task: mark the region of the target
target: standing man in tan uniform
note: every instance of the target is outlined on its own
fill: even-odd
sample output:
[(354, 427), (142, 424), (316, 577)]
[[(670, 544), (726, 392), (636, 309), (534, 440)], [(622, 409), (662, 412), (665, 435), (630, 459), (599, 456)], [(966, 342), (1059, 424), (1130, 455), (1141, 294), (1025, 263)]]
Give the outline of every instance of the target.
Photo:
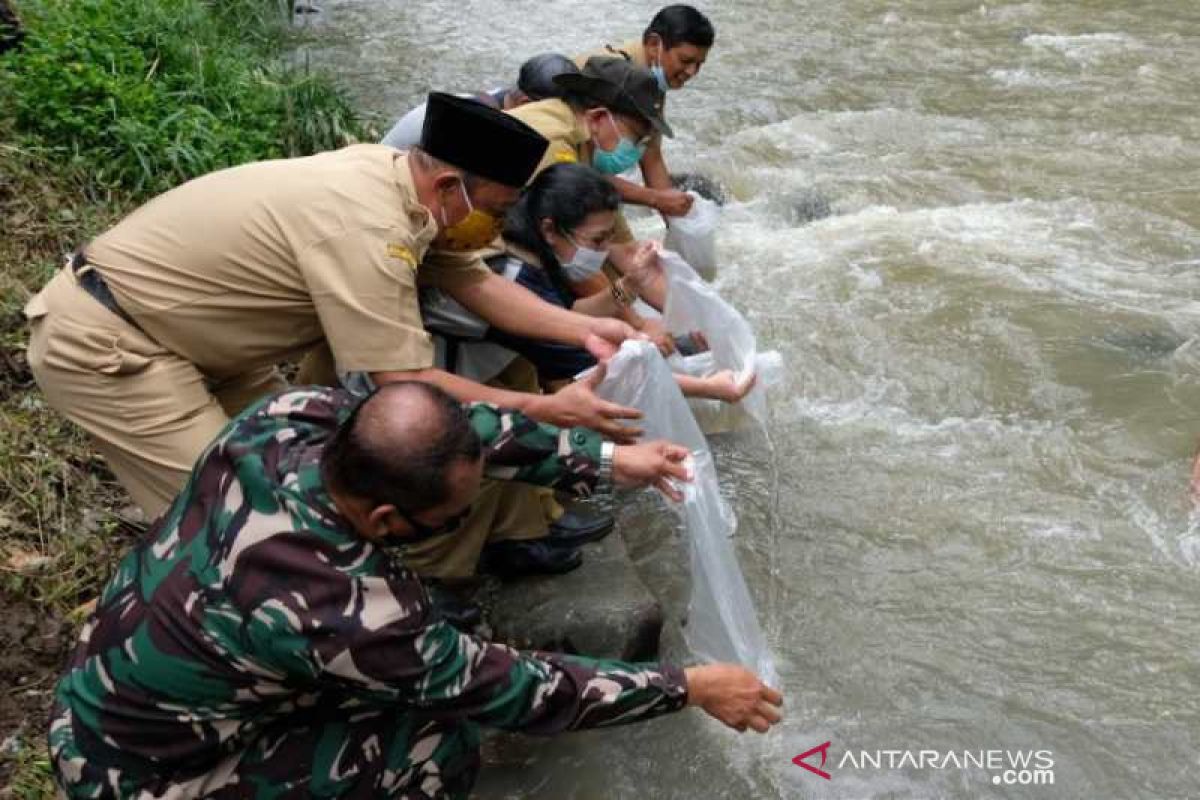
[(514, 407), (541, 421), (588, 426), (625, 439), (633, 433), (616, 422), (638, 413), (601, 401), (582, 384), (553, 396), (531, 396), (485, 387), (431, 368), (432, 348), (421, 322), (416, 290), (418, 283), (443, 287), (464, 305), (502, 329), (603, 350), (632, 332), (623, 324), (561, 311), (487, 269), (473, 251), (495, 237), (499, 220), (543, 156), (547, 141), (515, 118), (468, 100), (433, 94), (420, 149), (402, 153), (382, 145), (358, 145), (310, 157), (249, 164), (205, 175), (158, 196), (80, 250), (24, 309), (32, 327), (28, 361), (50, 404), (86, 430), (132, 497), (153, 518), (183, 486), (197, 456), (240, 408), (284, 384), (274, 366), (328, 340), (339, 370), (368, 372), (377, 383), (413, 378), (436, 383), (460, 400), (483, 400)]
[[(653, 17), (640, 40), (617, 45), (606, 45), (603, 49), (576, 57), (576, 63), (582, 67), (589, 57), (603, 55), (623, 57), (635, 65), (650, 70), (663, 92), (680, 89), (700, 71), (715, 40), (715, 31), (707, 17), (690, 5), (677, 4), (664, 7)], [(661, 138), (655, 137), (648, 145), (640, 162), (645, 187), (622, 180), (622, 196), (634, 202), (654, 208), (666, 216), (681, 216), (687, 213), (692, 203), (690, 195), (675, 189), (662, 153)]]

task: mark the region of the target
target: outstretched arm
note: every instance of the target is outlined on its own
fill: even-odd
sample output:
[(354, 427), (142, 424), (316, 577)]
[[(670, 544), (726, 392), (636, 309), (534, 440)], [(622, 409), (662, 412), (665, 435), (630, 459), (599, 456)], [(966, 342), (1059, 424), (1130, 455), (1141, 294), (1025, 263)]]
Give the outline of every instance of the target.
[(608, 358), (626, 338), (636, 338), (636, 333), (627, 323), (610, 318), (592, 317), (562, 308), (546, 302), (524, 287), (494, 274), (489, 274), (486, 279), (447, 288), (448, 293), (470, 310), (496, 327), (512, 334), (585, 347), (600, 359)]
[(578, 381), (550, 395), (514, 391), (482, 384), (436, 368), (399, 372), (377, 372), (370, 374), (377, 386), (390, 382), (412, 380), (427, 382), (437, 386), (462, 403), (481, 402), (519, 411), (537, 421), (563, 427), (576, 427), (592, 429), (620, 443), (632, 442), (641, 434), (640, 429), (627, 425), (623, 421), (641, 418), (641, 413), (634, 409), (603, 400), (595, 394), (595, 387), (603, 376), (602, 369), (589, 380)]

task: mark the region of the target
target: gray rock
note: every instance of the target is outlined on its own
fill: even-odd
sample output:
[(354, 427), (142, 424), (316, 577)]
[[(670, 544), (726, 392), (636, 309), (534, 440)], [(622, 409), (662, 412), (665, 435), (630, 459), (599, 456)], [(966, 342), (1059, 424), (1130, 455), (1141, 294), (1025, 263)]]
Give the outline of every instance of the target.
[(698, 173), (678, 173), (671, 175), (672, 183), (675, 188), (681, 191), (694, 191), (701, 196), (722, 206), (726, 204), (728, 195), (727, 191), (723, 184), (713, 177)]
[(796, 225), (802, 225), (829, 217), (833, 214), (833, 209), (829, 199), (815, 189), (807, 189), (796, 192), (787, 199), (789, 220)]
[(602, 541), (585, 547), (583, 565), (567, 575), (531, 578), (504, 584), (494, 597), (489, 615), (495, 640), (523, 649), (537, 649), (635, 661), (652, 659), (657, 655), (664, 618), (662, 608), (638, 576), (619, 533), (614, 533)]

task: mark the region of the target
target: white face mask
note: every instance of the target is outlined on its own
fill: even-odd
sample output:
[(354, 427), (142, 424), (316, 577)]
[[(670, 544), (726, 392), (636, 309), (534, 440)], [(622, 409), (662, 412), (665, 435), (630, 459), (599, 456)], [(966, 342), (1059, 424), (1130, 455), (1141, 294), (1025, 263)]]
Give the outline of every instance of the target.
[(571, 237), (567, 237), (576, 248), (575, 252), (569, 261), (562, 263), (563, 271), (567, 279), (574, 282), (584, 280), (599, 272), (608, 256), (608, 250), (594, 250), (580, 245)]

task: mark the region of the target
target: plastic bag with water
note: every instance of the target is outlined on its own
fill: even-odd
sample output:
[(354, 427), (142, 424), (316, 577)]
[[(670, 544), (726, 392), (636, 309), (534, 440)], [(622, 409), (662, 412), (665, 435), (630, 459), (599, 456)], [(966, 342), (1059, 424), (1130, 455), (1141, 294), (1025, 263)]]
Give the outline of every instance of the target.
[(684, 501), (672, 505), (682, 518), (687, 536), (692, 580), (688, 620), (685, 631), (688, 645), (697, 656), (708, 660), (739, 663), (755, 671), (767, 684), (778, 685), (776, 670), (735, 554), (731, 538), (738, 522), (732, 509), (721, 496), (714, 461), (703, 434), (695, 421), (666, 361), (650, 342), (627, 340), (608, 363), (606, 376), (596, 391), (602, 398), (642, 410), (647, 439), (663, 438), (686, 447), (692, 452), (692, 482), (683, 485)]
[(687, 215), (667, 218), (667, 232), (664, 239), (664, 247), (678, 253), (685, 261), (706, 278), (711, 279), (715, 274), (717, 268), (716, 247), (716, 232), (722, 208), (715, 202), (704, 197), (693, 191), (688, 191), (694, 200)]
[[(672, 356), (671, 365), (675, 371), (693, 375), (709, 374), (715, 370), (730, 369), (740, 381), (753, 372), (758, 374), (757, 384), (737, 406), (755, 421), (769, 438), (766, 399), (766, 389), (779, 382), (782, 371), (782, 359), (779, 353), (772, 351), (759, 353), (754, 332), (747, 320), (732, 306), (723, 299), (712, 285), (703, 280), (680, 254), (668, 250), (660, 252), (660, 260), (667, 279), (666, 303), (662, 313), (665, 328), (675, 334), (698, 331), (704, 334), (711, 348), (709, 352), (687, 357)], [(738, 408), (712, 401), (693, 402), (713, 415), (725, 413), (726, 418), (739, 412)]]

